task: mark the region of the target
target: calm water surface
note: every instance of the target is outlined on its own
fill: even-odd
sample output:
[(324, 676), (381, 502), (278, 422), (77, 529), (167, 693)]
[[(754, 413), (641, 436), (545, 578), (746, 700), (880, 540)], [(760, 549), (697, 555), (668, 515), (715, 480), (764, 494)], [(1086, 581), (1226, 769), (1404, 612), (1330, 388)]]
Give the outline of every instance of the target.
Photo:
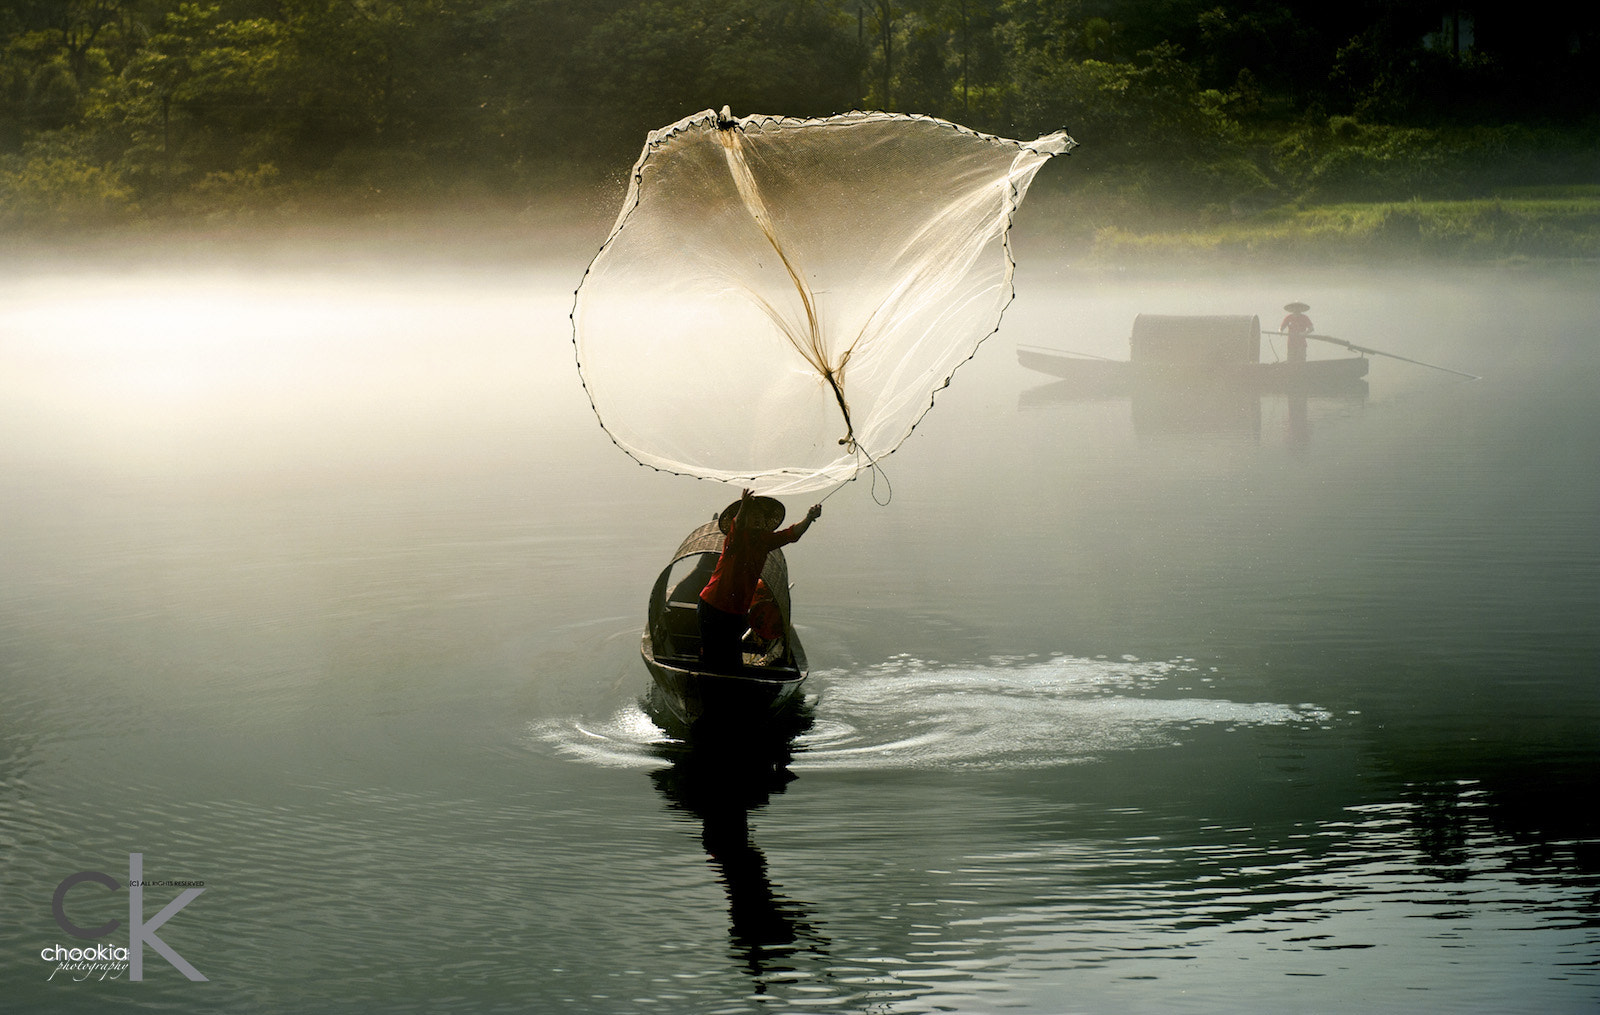
[[(785, 748), (729, 755), (675, 743), (639, 707), (648, 679), (636, 651), (647, 587), (681, 536), (731, 497), (729, 490), (636, 467), (597, 428), (571, 367), (566, 316), (584, 258), (409, 260), (392, 248), (355, 257), (117, 255), (11, 264), (0, 284), (0, 981), (15, 1011), (740, 1013), (745, 1012), (1587, 1012), (1600, 1003), (1600, 841), (1593, 802), (1600, 749), (1600, 366), (1592, 269), (1095, 274), (1055, 262), (1036, 239), (1005, 326), (962, 371), (878, 482), (847, 485), (790, 557), (799, 625), (813, 663), (813, 726)], [(1484, 376), (1481, 382), (1375, 358), (1366, 397), (1206, 406), (1071, 396), (1015, 364), (1017, 343), (1120, 356), (1136, 313), (1272, 313), (1303, 298), (1323, 332)], [(193, 983), (147, 946), (143, 981), (58, 970), (41, 949), (128, 942), (128, 854), (139, 852), (147, 881), (203, 881), (206, 889), (157, 933), (208, 979)], [(110, 872), (124, 887), (74, 886), (63, 909), (78, 926), (124, 923), (96, 942), (71, 938), (51, 915), (57, 885), (76, 871)], [(182, 888), (144, 888), (147, 921)]]

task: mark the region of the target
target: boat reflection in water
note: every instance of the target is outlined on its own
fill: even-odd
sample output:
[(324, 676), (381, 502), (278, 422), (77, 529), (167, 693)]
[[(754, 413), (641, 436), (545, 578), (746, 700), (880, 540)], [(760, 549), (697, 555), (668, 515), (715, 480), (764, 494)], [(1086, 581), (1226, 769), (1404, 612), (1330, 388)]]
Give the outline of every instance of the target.
[(1253, 436), (1261, 434), (1263, 398), (1282, 398), (1287, 401), (1290, 444), (1304, 444), (1309, 438), (1308, 400), (1330, 400), (1361, 404), (1367, 396), (1367, 357), (1350, 356), (1294, 362), (1265, 362), (1260, 359), (1261, 329), (1259, 319), (1251, 316), (1181, 317), (1138, 315), (1130, 339), (1130, 360), (1114, 360), (1028, 346), (1017, 348), (1018, 364), (1059, 380), (1023, 393), (1020, 403), (1023, 408), (1068, 402), (1130, 400), (1135, 431), (1141, 436), (1180, 434)]
[(1259, 437), (1263, 429), (1263, 404), (1281, 403), (1286, 406), (1289, 443), (1302, 445), (1310, 440), (1310, 406), (1314, 403), (1357, 407), (1366, 403), (1367, 383), (1360, 380), (1342, 392), (1270, 394), (1248, 389), (1224, 387), (1175, 387), (1171, 385), (1131, 386), (1120, 391), (1110, 392), (1064, 380), (1024, 390), (1019, 397), (1019, 408), (1034, 409), (1073, 403), (1127, 401), (1135, 433), (1141, 437), (1189, 435), (1208, 436)]
[(802, 952), (825, 952), (827, 944), (812, 919), (807, 905), (779, 893), (771, 880), (765, 855), (752, 838), (751, 814), (762, 809), (795, 778), (789, 767), (793, 755), (789, 737), (767, 735), (700, 737), (661, 748), (661, 756), (670, 764), (651, 773), (651, 779), (672, 807), (700, 821), (702, 845), (727, 895), (730, 937), (734, 955), (755, 979), (757, 992), (764, 990), (764, 977), (794, 970), (790, 957)]

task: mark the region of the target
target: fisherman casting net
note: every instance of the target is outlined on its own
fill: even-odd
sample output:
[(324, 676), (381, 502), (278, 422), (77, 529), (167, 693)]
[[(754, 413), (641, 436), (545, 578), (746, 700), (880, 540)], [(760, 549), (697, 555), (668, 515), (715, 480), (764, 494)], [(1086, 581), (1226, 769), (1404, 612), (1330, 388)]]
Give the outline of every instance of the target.
[(702, 112), (648, 135), (621, 212), (577, 292), (572, 319), (578, 368), (599, 420), (614, 442), (638, 461), (657, 469), (750, 486), (766, 494), (795, 494), (843, 483), (897, 448), (932, 405), (934, 395), (995, 329), (1012, 293), (1013, 262), (1007, 237), (1013, 214), (1041, 164), (1075, 144), (1061, 132), (1026, 143), (985, 135), (931, 117), (863, 112), (809, 120), (757, 116), (734, 118)]

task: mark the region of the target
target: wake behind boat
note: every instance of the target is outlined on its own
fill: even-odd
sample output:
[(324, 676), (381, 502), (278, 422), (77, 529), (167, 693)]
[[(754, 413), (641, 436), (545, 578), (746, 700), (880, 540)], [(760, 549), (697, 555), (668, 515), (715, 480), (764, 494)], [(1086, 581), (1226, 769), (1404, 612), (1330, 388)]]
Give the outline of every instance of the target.
[(652, 588), (640, 652), (653, 680), (651, 700), (656, 712), (693, 731), (744, 729), (780, 721), (799, 711), (801, 687), (808, 674), (807, 656), (792, 625), (787, 563), (780, 549), (769, 551), (760, 578), (766, 590), (762, 608), (768, 610), (767, 637), (754, 630), (746, 634), (738, 667), (726, 673), (708, 667), (701, 659), (698, 602), (720, 555), (725, 537), (715, 519), (695, 529), (684, 539)]

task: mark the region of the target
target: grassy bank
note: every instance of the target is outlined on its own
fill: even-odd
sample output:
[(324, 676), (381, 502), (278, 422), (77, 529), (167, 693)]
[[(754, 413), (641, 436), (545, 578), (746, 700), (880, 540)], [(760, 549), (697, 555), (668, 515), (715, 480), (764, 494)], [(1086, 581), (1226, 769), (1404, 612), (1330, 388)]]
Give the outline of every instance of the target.
[(1447, 261), (1580, 260), (1600, 258), (1600, 187), (1569, 187), (1511, 192), (1495, 198), (1474, 200), (1347, 203), (1277, 209), (1250, 217), (1188, 228), (1139, 230), (1113, 225), (1094, 230), (1086, 256), (1099, 263), (1118, 263), (1174, 259), (1216, 258), (1244, 261), (1277, 260), (1333, 262), (1364, 262), (1374, 260), (1443, 260)]

